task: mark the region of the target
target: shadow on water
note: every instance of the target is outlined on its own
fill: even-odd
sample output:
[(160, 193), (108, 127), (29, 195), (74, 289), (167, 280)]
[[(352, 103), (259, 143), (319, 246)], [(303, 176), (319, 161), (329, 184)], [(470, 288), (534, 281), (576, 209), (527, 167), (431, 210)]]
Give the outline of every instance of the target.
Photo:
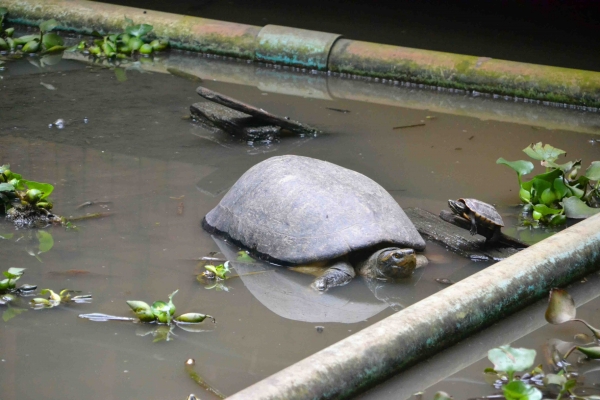
[[(284, 82), (307, 80), (309, 76), (283, 71), (279, 85), (276, 70), (269, 71), (269, 80), (245, 64), (218, 61), (238, 70), (249, 84), (229, 83), (205, 75), (205, 86), (276, 113), (318, 126), (326, 133), (312, 138), (284, 138), (269, 145), (251, 146), (195, 125), (187, 118), (189, 105), (200, 100), (195, 93), (196, 83), (160, 72), (128, 70), (126, 81), (119, 81), (111, 70), (67, 59), (48, 69), (39, 69), (25, 59), (11, 63), (3, 74), (0, 102), (0, 164), (10, 163), (13, 170), (39, 181), (53, 183), (55, 210), (62, 215), (78, 215), (88, 212), (113, 212), (112, 217), (81, 222), (77, 231), (49, 227), (54, 245), (37, 259), (9, 240), (0, 240), (1, 265), (26, 268), (26, 282), (56, 289), (66, 287), (94, 294), (92, 303), (25, 312), (3, 324), (0, 333), (0, 383), (3, 399), (84, 397), (93, 398), (183, 398), (198, 388), (185, 374), (183, 362), (191, 357), (197, 360), (196, 370), (205, 380), (224, 394), (231, 394), (387, 316), (445, 287), (435, 279), (459, 280), (486, 267), (485, 263), (474, 263), (446, 251), (443, 247), (429, 243), (426, 254), (432, 262), (398, 296), (399, 286), (370, 287), (360, 280), (319, 297), (319, 301), (332, 299), (335, 313), (327, 303), (319, 318), (308, 297), (289, 297), (284, 284), (305, 292), (309, 277), (279, 269), (259, 276), (285, 279), (254, 283), (246, 279), (228, 279), (229, 291), (207, 290), (195, 280), (199, 269), (192, 260), (214, 251), (224, 251), (198, 223), (245, 170), (272, 155), (297, 154), (326, 160), (365, 174), (384, 186), (403, 207), (419, 207), (435, 212), (446, 207), (447, 198), (476, 197), (497, 205), (515, 234), (514, 204), (518, 202), (514, 172), (495, 164), (496, 158), (519, 159), (528, 143), (544, 140), (587, 162), (597, 158), (597, 147), (589, 142), (595, 135), (554, 128), (490, 119), (481, 119), (410, 106), (411, 99), (424, 93), (417, 88), (400, 88), (317, 75), (329, 88), (343, 87), (349, 93), (380, 92), (389, 99), (380, 104), (292, 91), (286, 95)], [(172, 342), (154, 343), (136, 336), (136, 327), (118, 322), (97, 323), (77, 318), (80, 312), (130, 316), (125, 300), (140, 299), (148, 302), (165, 297), (177, 288), (177, 312), (200, 312), (216, 316), (217, 324), (212, 332), (179, 332)], [(522, 104), (527, 113), (558, 118), (588, 118), (586, 113)], [(455, 94), (444, 102), (478, 102), (468, 96)], [(359, 311), (346, 318), (338, 311), (357, 304)], [(1, 223), (0, 233), (20, 235), (9, 224)], [(395, 126), (422, 122), (424, 126), (393, 131)], [(67, 122), (63, 130), (49, 125), (61, 117)], [(528, 232), (530, 241), (537, 241), (544, 233)], [(407, 101), (395, 107), (394, 98)], [(85, 202), (95, 203), (78, 209)]]

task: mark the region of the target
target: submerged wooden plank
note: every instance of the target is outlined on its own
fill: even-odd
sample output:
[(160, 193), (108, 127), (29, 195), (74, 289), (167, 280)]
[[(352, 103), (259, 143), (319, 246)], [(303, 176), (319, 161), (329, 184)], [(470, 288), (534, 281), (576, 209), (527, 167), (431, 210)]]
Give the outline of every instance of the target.
[(275, 125), (298, 134), (307, 134), (318, 133), (317, 129), (285, 117), (280, 117), (261, 109), (203, 87), (199, 86), (196, 91), (201, 97), (224, 106), (231, 109), (250, 115), (263, 121), (264, 125)]
[(502, 244), (485, 244), (485, 237), (478, 235), (472, 236), (469, 231), (442, 220), (439, 216), (418, 208), (409, 208), (404, 210), (419, 232), (427, 238), (445, 245), (449, 249), (457, 253), (474, 261), (500, 261), (520, 251), (512, 246), (506, 246)]
[(231, 109), (216, 103), (206, 102), (195, 103), (190, 106), (190, 110), (192, 115), (200, 119), (205, 123), (210, 123), (219, 128), (231, 134), (247, 140), (271, 140), (278, 136), (281, 129), (279, 126), (267, 125), (261, 120), (245, 113)]

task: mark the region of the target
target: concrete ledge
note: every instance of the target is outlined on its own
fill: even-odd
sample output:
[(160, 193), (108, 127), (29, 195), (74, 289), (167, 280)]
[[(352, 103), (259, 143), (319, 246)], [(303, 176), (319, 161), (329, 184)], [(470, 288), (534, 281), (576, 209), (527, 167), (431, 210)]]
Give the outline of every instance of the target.
[(348, 398), (374, 386), (404, 369), (486, 327), (503, 317), (516, 311), (547, 295), (550, 288), (565, 285), (587, 274), (600, 268), (600, 214), (560, 232), (519, 253), (449, 287), (299, 362), (233, 395), (229, 399), (334, 399)]
[(529, 64), (479, 57), (408, 48), (343, 39), (337, 40), (340, 35), (270, 25), (263, 28), (246, 25), (144, 10), (83, 0), (3, 0), (2, 5), (9, 9), (7, 21), (37, 26), (42, 20), (54, 18), (61, 24), (59, 29), (84, 33), (118, 31), (122, 29), (124, 15), (136, 22), (153, 24), (156, 35), (169, 37), (173, 47), (201, 52), (302, 67), (345, 74), (414, 82), (462, 90), (483, 92), (560, 103), (574, 104), (597, 109), (600, 105), (600, 72), (586, 71)]

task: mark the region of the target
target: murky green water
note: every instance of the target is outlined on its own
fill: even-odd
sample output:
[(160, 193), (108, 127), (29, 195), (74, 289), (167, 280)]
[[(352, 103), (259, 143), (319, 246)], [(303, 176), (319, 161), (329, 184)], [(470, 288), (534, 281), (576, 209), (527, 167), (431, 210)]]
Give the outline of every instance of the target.
[[(546, 129), (543, 115), (574, 121), (573, 130), (592, 131), (598, 116), (522, 103), (521, 123), (507, 122), (502, 111), (492, 120), (443, 113), (443, 103), (472, 104), (491, 110), (503, 110), (507, 102), (455, 94), (438, 96), (428, 90), (271, 69), (264, 66), (195, 57), (182, 60), (181, 65), (197, 65), (206, 86), (270, 111), (318, 126), (326, 133), (312, 138), (283, 138), (279, 143), (252, 146), (202, 128), (187, 119), (189, 105), (201, 99), (195, 94), (196, 83), (160, 72), (162, 63), (145, 65), (144, 73), (134, 69), (126, 71), (126, 81), (119, 81), (114, 71), (70, 60), (43, 69), (26, 59), (9, 63), (0, 80), (0, 161), (30, 179), (54, 184), (55, 212), (64, 215), (80, 215), (87, 212), (111, 212), (110, 217), (78, 223), (77, 232), (55, 227), (45, 229), (55, 240), (52, 249), (32, 257), (39, 249), (36, 237), (2, 222), (0, 233), (15, 235), (0, 242), (0, 266), (28, 268), (22, 281), (54, 289), (70, 288), (93, 294), (93, 302), (38, 311), (29, 310), (0, 325), (0, 383), (2, 399), (57, 398), (183, 398), (193, 392), (209, 397), (185, 374), (183, 362), (194, 357), (199, 375), (227, 396), (395, 312), (360, 280), (305, 301), (315, 301), (314, 312), (297, 313), (292, 300), (285, 303), (280, 294), (295, 296), (261, 284), (259, 280), (234, 278), (226, 282), (229, 291), (208, 290), (194, 279), (199, 270), (194, 260), (220, 248), (198, 223), (246, 169), (271, 156), (293, 153), (325, 160), (362, 172), (384, 186), (403, 207), (420, 207), (436, 213), (445, 206), (447, 198), (474, 197), (497, 204), (509, 226), (506, 231), (515, 233), (516, 176), (509, 169), (495, 164), (496, 158), (525, 158), (520, 149), (541, 140), (568, 151), (569, 157), (598, 160), (598, 147), (589, 141), (598, 136), (561, 129)], [(94, 322), (77, 318), (78, 314), (94, 312), (130, 316), (125, 300), (164, 300), (175, 288), (180, 290), (174, 299), (179, 312), (202, 312), (215, 316), (218, 324), (206, 332), (192, 333), (174, 329), (173, 341), (154, 343), (148, 327), (124, 322)], [(433, 263), (409, 284), (392, 287), (406, 306), (443, 288), (435, 278), (461, 279), (487, 266), (483, 263), (472, 263), (429, 242), (427, 252)], [(305, 287), (312, 279), (275, 269), (266, 276), (299, 281), (297, 287)], [(370, 92), (385, 94), (379, 104), (360, 101)], [(392, 127), (425, 121), (425, 126), (396, 130)], [(48, 126), (61, 117), (68, 123), (63, 130)], [(545, 235), (522, 232), (524, 240), (537, 241)], [(106, 203), (81, 208), (77, 206), (89, 201)], [(429, 103), (415, 101), (417, 96), (427, 96)], [(350, 113), (340, 113), (327, 108), (346, 109)]]

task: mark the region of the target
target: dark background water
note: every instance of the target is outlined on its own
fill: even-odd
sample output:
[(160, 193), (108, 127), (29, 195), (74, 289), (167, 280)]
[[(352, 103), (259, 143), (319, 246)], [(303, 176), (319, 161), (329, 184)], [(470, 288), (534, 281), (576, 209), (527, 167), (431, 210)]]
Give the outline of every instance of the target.
[(103, 2), (200, 17), (260, 26), (272, 24), (341, 34), (351, 39), (440, 51), (587, 70), (600, 70), (600, 43), (597, 39), (600, 28), (600, 2), (591, 0), (574, 1), (542, 0), (520, 1), (516, 0), (490, 1), (469, 0), (449, 1), (440, 0), (404, 1), (355, 1), (335, 0), (325, 1), (315, 0), (293, 1), (261, 0), (250, 1), (240, 0), (184, 0), (167, 2), (160, 0), (104, 0)]

